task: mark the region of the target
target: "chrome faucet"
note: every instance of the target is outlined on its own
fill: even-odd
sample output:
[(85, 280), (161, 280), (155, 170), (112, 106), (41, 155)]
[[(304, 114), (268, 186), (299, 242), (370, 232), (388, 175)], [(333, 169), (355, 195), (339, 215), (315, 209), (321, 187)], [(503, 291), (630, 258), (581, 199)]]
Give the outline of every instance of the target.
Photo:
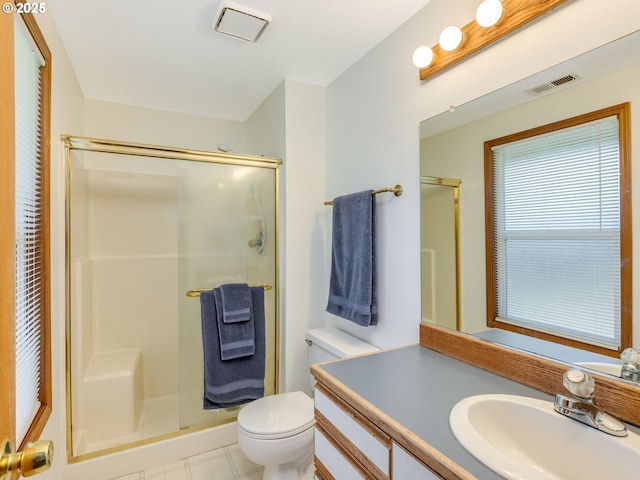
[(557, 394), (554, 401), (554, 407), (555, 411), (570, 418), (578, 421), (608, 434), (621, 437), (628, 435), (626, 427), (623, 423), (611, 415), (601, 410), (595, 405), (594, 382), (593, 378), (583, 371), (578, 369), (570, 369), (565, 372), (563, 378), (563, 384), (573, 396), (569, 396), (562, 394)]
[(620, 357), (622, 361), (621, 378), (640, 383), (640, 349), (631, 347), (632, 348), (626, 348), (622, 353)]

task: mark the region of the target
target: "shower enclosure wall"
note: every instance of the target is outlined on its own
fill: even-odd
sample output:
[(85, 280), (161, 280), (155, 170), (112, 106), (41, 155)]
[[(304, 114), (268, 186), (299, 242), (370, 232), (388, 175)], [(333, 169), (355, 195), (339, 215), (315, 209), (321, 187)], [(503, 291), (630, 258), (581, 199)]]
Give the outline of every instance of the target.
[(203, 411), (203, 360), (199, 298), (190, 290), (209, 289), (225, 283), (245, 282), (254, 285), (265, 285), (267, 348), (265, 395), (277, 393), (278, 309), (277, 299), (278, 159), (155, 147), (75, 137), (64, 137), (68, 164), (67, 225), (67, 345), (68, 451), (72, 462), (235, 420), (237, 410)]

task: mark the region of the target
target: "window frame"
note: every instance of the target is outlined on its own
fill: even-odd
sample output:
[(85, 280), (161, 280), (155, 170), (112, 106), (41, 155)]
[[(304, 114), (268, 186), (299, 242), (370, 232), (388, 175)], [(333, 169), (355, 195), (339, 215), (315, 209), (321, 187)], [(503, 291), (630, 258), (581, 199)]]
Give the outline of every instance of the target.
[[(40, 316), (41, 322), (40, 337), (40, 354), (39, 397), (40, 405), (17, 450), (23, 450), (27, 443), (38, 440), (52, 412), (51, 323), (51, 304), (50, 231), (50, 143), (51, 121), (51, 70), (52, 56), (44, 37), (32, 13), (17, 14), (21, 19), (44, 60), (45, 65), (40, 67), (40, 137), (39, 152), (41, 172), (41, 191), (42, 205), (39, 251), (42, 261), (43, 274), (40, 301)], [(27, 3), (23, 0), (18, 0), (14, 3)]]
[[(486, 269), (486, 303), (487, 327), (497, 328), (617, 358), (621, 351), (631, 346), (632, 340), (632, 230), (631, 207), (631, 153), (630, 103), (627, 102), (530, 129), (484, 142), (485, 221)], [(493, 147), (589, 123), (612, 116), (618, 119), (620, 158), (620, 329), (621, 337), (619, 350), (614, 350), (500, 321), (497, 317), (497, 307), (495, 303), (497, 288), (496, 264), (494, 255), (496, 243), (494, 231), (494, 182)]]

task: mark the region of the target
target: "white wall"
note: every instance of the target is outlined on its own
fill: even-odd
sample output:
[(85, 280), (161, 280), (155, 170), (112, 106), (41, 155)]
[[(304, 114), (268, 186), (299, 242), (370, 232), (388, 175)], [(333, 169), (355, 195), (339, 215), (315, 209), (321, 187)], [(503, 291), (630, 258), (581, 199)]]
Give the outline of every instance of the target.
[(325, 105), (324, 88), (287, 80), (280, 84), (247, 121), (247, 144), (251, 151), (282, 159), (280, 194), (281, 209), (280, 226), (280, 305), (282, 324), (281, 341), (285, 348), (281, 350), (280, 390), (284, 391), (305, 390), (311, 393), (310, 388), (305, 338), (306, 330), (323, 325), (322, 312), (324, 308), (314, 291), (324, 288), (323, 280), (326, 262), (324, 245), (327, 209), (323, 206), (325, 183)]
[(218, 144), (226, 144), (239, 153), (244, 153), (245, 137), (244, 123), (240, 122), (159, 110), (90, 99), (85, 99), (85, 135), (91, 137), (155, 145), (215, 151)]
[(283, 159), (286, 152), (285, 111), (285, 82), (282, 82), (263, 102), (249, 118), (245, 121), (247, 151), (257, 155), (262, 155), (276, 158)]
[(413, 50), (420, 44), (434, 45), (442, 28), (450, 23), (464, 24), (472, 19), (478, 2), (474, 0), (456, 0), (456, 8), (451, 8), (451, 0), (432, 0), (427, 6), (358, 62), (327, 88), (327, 197), (400, 183), (405, 187), (404, 196), (397, 198), (388, 195), (378, 200), (379, 270), (380, 320), (378, 326), (362, 328), (328, 315), (329, 320), (383, 348), (417, 342), (420, 317), (419, 224), (419, 122), (447, 110), (450, 105), (459, 105), (552, 66), (640, 28), (640, 1), (621, 0), (613, 4), (596, 0), (579, 0), (568, 2), (558, 9), (454, 67), (424, 82), (419, 81), (418, 70), (410, 63)]
[(65, 179), (64, 148), (59, 136), (68, 133), (83, 134), (84, 126), (84, 118), (83, 107), (84, 97), (80, 88), (49, 9), (45, 13), (34, 15), (52, 53), (53, 62), (52, 75), (51, 160), (51, 267), (52, 271), (51, 284), (51, 333), (52, 350), (51, 354), (52, 372), (52, 413), (41, 438), (53, 440), (55, 447), (54, 461), (50, 469), (39, 476), (44, 480), (64, 478), (66, 459), (65, 447), (66, 443), (65, 328), (65, 228)]
[(284, 205), (285, 229), (282, 233), (286, 243), (282, 290), (286, 296), (283, 309), (285, 322), (285, 356), (283, 364), (286, 375), (283, 390), (304, 390), (311, 395), (311, 388), (305, 334), (308, 329), (321, 326), (323, 322), (321, 313), (326, 305), (326, 299), (320, 299), (313, 293), (326, 288), (323, 279), (328, 262), (323, 258), (326, 222), (331, 210), (324, 206), (325, 178), (325, 93), (323, 88), (286, 80), (286, 155), (285, 159), (286, 199)]

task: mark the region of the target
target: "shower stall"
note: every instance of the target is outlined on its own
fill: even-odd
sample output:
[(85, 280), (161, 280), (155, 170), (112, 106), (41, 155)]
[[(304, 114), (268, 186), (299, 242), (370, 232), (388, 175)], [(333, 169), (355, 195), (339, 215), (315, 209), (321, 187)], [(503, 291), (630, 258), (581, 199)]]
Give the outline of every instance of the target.
[(67, 422), (69, 462), (75, 462), (234, 421), (238, 409), (203, 410), (203, 362), (199, 290), (237, 282), (265, 286), (265, 310), (267, 346), (265, 396), (278, 392), (278, 175), (280, 160), (232, 154), (150, 146), (78, 137), (64, 136), (67, 165)]
[(459, 330), (461, 321), (460, 268), (459, 250), (460, 238), (460, 180), (451, 178), (421, 176), (421, 274), (422, 322), (432, 323), (449, 328)]

